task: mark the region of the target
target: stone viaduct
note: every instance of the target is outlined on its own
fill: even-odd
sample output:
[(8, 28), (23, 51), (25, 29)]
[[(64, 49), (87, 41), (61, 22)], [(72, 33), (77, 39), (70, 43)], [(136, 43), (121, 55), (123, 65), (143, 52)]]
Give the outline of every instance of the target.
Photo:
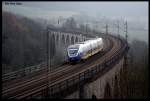
[[(100, 99), (107, 98), (117, 98), (119, 97), (120, 87), (118, 83), (119, 81), (118, 75), (119, 76), (123, 70), (124, 62), (124, 58), (122, 58), (115, 66), (106, 73), (99, 77), (93, 78), (92, 82), (86, 84), (81, 88), (83, 89), (79, 89), (74, 92), (73, 93), (66, 96), (65, 99), (83, 98), (87, 99), (96, 98)], [(57, 50), (58, 50), (60, 46), (62, 51), (62, 46), (66, 46), (64, 48), (65, 50), (67, 45), (73, 44), (77, 42), (86, 40), (87, 38), (84, 36), (80, 34), (67, 33), (59, 32), (49, 32), (52, 38), (54, 39), (57, 46)]]
[(51, 39), (54, 39), (56, 44), (61, 44), (61, 43), (69, 45), (67, 44), (74, 44), (74, 43), (82, 41), (88, 39), (86, 37), (81, 34), (79, 34), (73, 33), (75, 34), (71, 33), (67, 33), (59, 32), (53, 32), (55, 31), (51, 32), (53, 31), (49, 32), (51, 37), (53, 38)]
[(71, 94), (68, 95), (64, 98), (67, 99), (81, 99), (79, 98), (88, 99), (108, 99), (115, 98), (115, 99), (120, 97), (120, 91), (121, 93), (120, 88), (119, 82), (120, 78), (119, 80), (119, 75), (123, 72), (124, 58), (120, 60), (118, 64), (117, 64), (111, 69), (106, 73), (101, 76), (98, 76), (92, 79), (90, 83), (88, 83), (81, 87), (84, 87), (82, 88), (77, 90)]

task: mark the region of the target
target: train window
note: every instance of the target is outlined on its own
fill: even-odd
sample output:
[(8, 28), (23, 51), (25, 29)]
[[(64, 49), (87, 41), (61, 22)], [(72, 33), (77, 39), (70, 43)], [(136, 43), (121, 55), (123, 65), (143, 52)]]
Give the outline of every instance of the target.
[(76, 49), (70, 49), (69, 52), (69, 54), (75, 54), (79, 51)]

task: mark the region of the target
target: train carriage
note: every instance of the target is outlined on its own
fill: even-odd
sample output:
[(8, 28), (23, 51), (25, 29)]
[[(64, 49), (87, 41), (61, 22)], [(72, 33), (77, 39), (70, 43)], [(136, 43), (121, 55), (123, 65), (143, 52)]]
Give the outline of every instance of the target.
[(72, 62), (77, 61), (84, 60), (97, 53), (98, 53), (98, 52), (103, 50), (103, 39), (101, 38), (93, 38), (95, 39), (91, 39), (83, 42), (76, 43), (78, 44), (70, 45), (67, 50), (68, 52), (67, 51), (68, 55), (68, 60)]

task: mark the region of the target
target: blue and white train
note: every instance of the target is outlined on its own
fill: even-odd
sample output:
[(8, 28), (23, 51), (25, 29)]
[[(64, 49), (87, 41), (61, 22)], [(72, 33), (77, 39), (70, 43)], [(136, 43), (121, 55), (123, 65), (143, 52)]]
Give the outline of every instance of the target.
[(82, 42), (76, 43), (78, 44), (70, 45), (67, 50), (68, 54), (68, 58), (70, 62), (81, 61), (79, 60), (84, 60), (97, 53), (98, 53), (98, 52), (103, 50), (103, 39), (101, 38), (96, 38)]

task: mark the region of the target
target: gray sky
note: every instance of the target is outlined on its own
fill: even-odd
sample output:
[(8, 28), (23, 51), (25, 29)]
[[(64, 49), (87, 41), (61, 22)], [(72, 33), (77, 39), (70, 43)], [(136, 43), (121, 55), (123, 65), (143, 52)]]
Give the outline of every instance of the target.
[[(47, 15), (50, 16), (60, 15), (63, 16), (70, 16), (73, 14), (77, 14), (86, 13), (91, 16), (98, 16), (100, 15), (114, 17), (121, 17), (119, 16), (127, 17), (133, 19), (134, 17), (137, 18), (144, 18), (148, 16), (148, 2), (22, 2), (21, 1), (22, 5), (3, 5), (3, 10), (11, 11), (17, 13), (23, 14), (28, 16), (32, 16), (36, 17), (39, 16), (39, 17)], [(52, 15), (53, 14), (55, 15)]]
[[(22, 2), (21, 1), (22, 5), (5, 5), (4, 1), (2, 5), (2, 10), (7, 11), (13, 12), (14, 13), (23, 15), (29, 17), (50, 19), (51, 18), (56, 18), (60, 16), (62, 16), (65, 18), (72, 16), (84, 16), (86, 20), (86, 15), (95, 18), (94, 20), (104, 16), (110, 19), (124, 18), (125, 19), (130, 23), (131, 22), (133, 22), (131, 25), (133, 24), (133, 27), (135, 23), (136, 26), (142, 25), (140, 26), (148, 30), (148, 2), (97, 2), (99, 1), (95, 2), (33, 2), (29, 1), (31, 2)], [(148, 37), (148, 34), (147, 35)]]

